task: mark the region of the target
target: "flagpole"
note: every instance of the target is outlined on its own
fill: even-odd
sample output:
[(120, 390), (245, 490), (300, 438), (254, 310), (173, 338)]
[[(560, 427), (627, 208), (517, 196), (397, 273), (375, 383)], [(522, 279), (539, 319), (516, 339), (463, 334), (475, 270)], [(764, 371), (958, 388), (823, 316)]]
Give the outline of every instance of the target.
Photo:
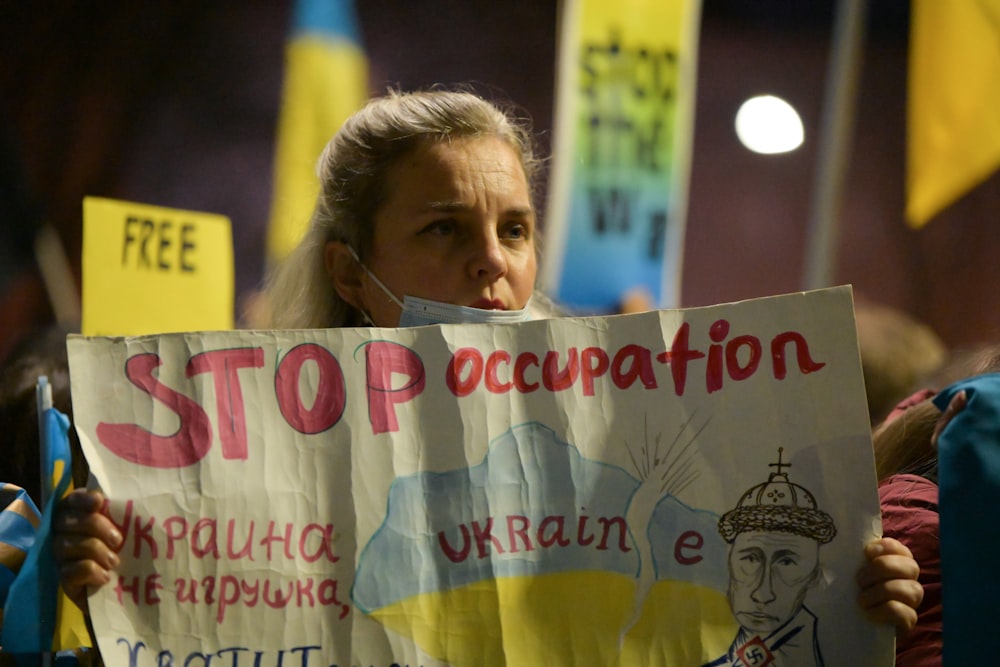
[(38, 422), (40, 465), (40, 502), (39, 506), (43, 512), (50, 498), (52, 490), (52, 465), (46, 445), (46, 413), (53, 405), (51, 386), (48, 382), (47, 376), (42, 375), (37, 377), (36, 390), (36, 406)]
[(867, 0), (838, 0), (827, 71), (824, 105), (820, 131), (820, 143), (807, 233), (804, 289), (809, 290), (830, 286), (834, 283), (839, 237), (838, 222), (843, 182), (849, 160), (856, 112), (856, 101), (861, 59), (864, 47)]
[[(41, 479), (40, 492), (40, 506), (43, 517), (52, 496), (53, 488), (51, 451), (47, 445), (46, 428), (46, 421), (47, 411), (53, 407), (53, 403), (51, 387), (46, 376), (42, 375), (37, 378), (36, 389), (36, 407), (38, 420), (40, 475)], [(52, 664), (51, 645), (50, 637), (50, 647), (41, 653), (40, 667), (48, 667)], [(39, 579), (38, 595), (45, 595), (47, 591), (42, 588), (42, 580)], [(38, 619), (39, 627), (43, 627), (46, 623), (42, 613)]]

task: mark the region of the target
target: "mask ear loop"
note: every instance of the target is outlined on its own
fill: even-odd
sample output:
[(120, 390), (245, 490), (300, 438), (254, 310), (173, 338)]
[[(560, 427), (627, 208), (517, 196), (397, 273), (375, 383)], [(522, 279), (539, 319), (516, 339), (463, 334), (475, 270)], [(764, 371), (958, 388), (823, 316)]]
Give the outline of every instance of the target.
[[(358, 254), (352, 246), (347, 245), (349, 252), (352, 257), (374, 283), (384, 292), (386, 296), (402, 310), (403, 306), (402, 302), (376, 277), (360, 259)], [(376, 326), (369, 314), (364, 309), (358, 308), (367, 324), (371, 326)]]

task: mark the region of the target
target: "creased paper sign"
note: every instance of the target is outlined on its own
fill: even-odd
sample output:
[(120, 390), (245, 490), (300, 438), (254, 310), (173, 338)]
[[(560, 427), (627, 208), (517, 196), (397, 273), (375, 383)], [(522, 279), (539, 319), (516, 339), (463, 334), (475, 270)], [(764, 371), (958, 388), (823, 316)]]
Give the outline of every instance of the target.
[(862, 546), (881, 530), (868, 421), (849, 287), (712, 307), (601, 318), (571, 318), (518, 324), (180, 334), (118, 339), (73, 337), (69, 340), (75, 416), (87, 456), (125, 538), (119, 572), (89, 601), (102, 652), (109, 665), (459, 666), (528, 665), (889, 665), (893, 659), (892, 630), (866, 622), (856, 602), (855, 573), (863, 563)]

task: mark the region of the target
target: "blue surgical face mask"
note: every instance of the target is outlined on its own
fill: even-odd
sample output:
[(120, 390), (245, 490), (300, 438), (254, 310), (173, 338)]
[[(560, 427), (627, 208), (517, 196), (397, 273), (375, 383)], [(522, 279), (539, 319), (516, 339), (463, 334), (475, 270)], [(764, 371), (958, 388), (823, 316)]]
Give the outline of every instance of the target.
[[(409, 327), (438, 324), (489, 323), (493, 324), (516, 323), (530, 320), (529, 307), (530, 303), (520, 310), (488, 310), (464, 306), (404, 295), (402, 302), (376, 277), (360, 259), (354, 249), (348, 246), (351, 255), (373, 282), (402, 310), (398, 327)], [(366, 319), (371, 323), (371, 318), (365, 313)]]

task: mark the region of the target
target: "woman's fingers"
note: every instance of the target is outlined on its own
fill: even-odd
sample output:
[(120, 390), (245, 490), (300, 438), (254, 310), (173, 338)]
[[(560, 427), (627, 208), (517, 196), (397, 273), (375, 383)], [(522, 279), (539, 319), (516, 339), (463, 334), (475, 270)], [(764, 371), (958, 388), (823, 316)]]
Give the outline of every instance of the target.
[(101, 586), (111, 581), (111, 573), (92, 560), (77, 560), (64, 562), (59, 568), (60, 582), (66, 595), (82, 610), (87, 610), (87, 591), (89, 586)]
[(101, 510), (105, 501), (103, 494), (98, 490), (76, 489), (65, 496), (59, 503), (61, 508), (76, 510), (87, 512), (95, 512)]
[(923, 588), (918, 581), (906, 579), (893, 579), (877, 583), (863, 589), (859, 596), (859, 601), (863, 609), (872, 610), (887, 603), (901, 603), (914, 612), (915, 620), (915, 611), (919, 606), (923, 598), (924, 593)]
[(103, 513), (105, 498), (100, 492), (81, 490), (72, 491), (58, 505), (53, 521), (53, 526), (56, 537), (82, 536), (97, 537), (112, 549), (116, 550), (121, 546), (123, 539), (119, 530), (107, 515)]
[(866, 545), (865, 555), (869, 562), (859, 571), (857, 579), (860, 589), (859, 602), (868, 617), (873, 621), (895, 625), (898, 636), (905, 636), (917, 621), (917, 609), (922, 601), (924, 590), (918, 579), (920, 570), (909, 549), (899, 541), (891, 538), (881, 538)]
[(916, 581), (920, 572), (919, 564), (915, 561), (909, 549), (899, 541), (892, 538), (884, 537), (868, 543), (865, 548), (865, 555), (868, 561), (858, 574), (858, 583), (862, 589), (882, 581), (893, 579), (904, 579)]
[(918, 619), (916, 610), (905, 603), (894, 600), (890, 600), (870, 608), (864, 608), (865, 616), (873, 622), (895, 626), (897, 638), (905, 637), (915, 625)]
[(100, 586), (110, 582), (111, 572), (121, 562), (116, 552), (124, 542), (121, 533), (109, 517), (103, 514), (104, 496), (98, 492), (76, 490), (60, 501), (53, 519), (53, 545), (54, 555), (59, 568), (61, 582), (66, 593), (81, 608), (86, 609), (86, 595), (88, 586)]
[(67, 535), (55, 538), (53, 542), (54, 555), (58, 563), (63, 564), (75, 561), (88, 560), (107, 570), (114, 570), (120, 563), (120, 559), (116, 551), (99, 538), (91, 536), (71, 536)]
[(966, 407), (967, 401), (966, 391), (962, 390), (955, 394), (937, 421), (931, 439), (932, 445), (937, 449), (939, 436), (954, 417)]

